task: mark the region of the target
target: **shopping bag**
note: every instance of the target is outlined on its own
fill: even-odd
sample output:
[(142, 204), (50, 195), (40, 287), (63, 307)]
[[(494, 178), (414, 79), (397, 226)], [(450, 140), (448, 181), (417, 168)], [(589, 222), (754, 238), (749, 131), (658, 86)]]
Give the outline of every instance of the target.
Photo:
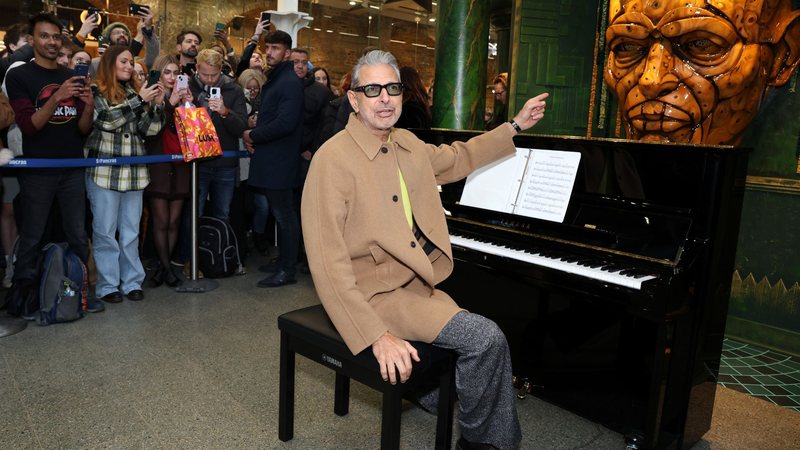
[(176, 129), (181, 149), (184, 157), (184, 161), (188, 162), (196, 159), (213, 157), (222, 155), (222, 150), (215, 127), (206, 109), (201, 107), (200, 108), (190, 105), (177, 107), (175, 111), (175, 121)]

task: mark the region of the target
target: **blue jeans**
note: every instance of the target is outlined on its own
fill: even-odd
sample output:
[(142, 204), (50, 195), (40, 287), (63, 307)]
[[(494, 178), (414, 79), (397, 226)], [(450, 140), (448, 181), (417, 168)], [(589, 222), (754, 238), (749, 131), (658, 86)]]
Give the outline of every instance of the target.
[[(119, 291), (125, 294), (141, 288), (145, 275), (140, 259), (138, 250), (140, 222), (143, 202), (143, 190), (121, 192), (99, 187), (88, 175), (86, 181), (86, 189), (93, 215), (93, 253), (98, 275), (98, 279), (95, 292), (98, 298)], [(114, 237), (118, 231), (119, 241)]]
[(199, 191), (198, 208), (200, 216), (205, 215), (205, 204), (210, 192), (211, 200), (211, 208), (210, 215), (223, 220), (229, 220), (230, 209), (235, 187), (238, 167), (210, 167), (198, 162), (198, 187)]
[(266, 196), (264, 194), (257, 192), (253, 192), (254, 204), (254, 211), (252, 228), (254, 232), (263, 234), (265, 232), (269, 213), (269, 203)]
[(300, 240), (300, 224), (295, 205), (294, 193), (292, 189), (278, 190), (260, 189), (259, 192), (265, 195), (269, 203), (272, 212), (278, 225), (278, 235), (279, 255), (277, 259), (277, 266), (291, 276), (295, 276)]

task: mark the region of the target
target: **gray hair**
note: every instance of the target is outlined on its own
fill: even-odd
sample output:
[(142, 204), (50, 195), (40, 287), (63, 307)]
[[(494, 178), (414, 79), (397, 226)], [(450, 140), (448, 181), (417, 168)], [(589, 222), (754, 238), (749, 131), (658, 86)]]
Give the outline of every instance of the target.
[(398, 82), (400, 79), (400, 70), (396, 58), (391, 53), (380, 50), (374, 50), (367, 53), (360, 58), (352, 70), (352, 80), (351, 87), (360, 87), (359, 79), (360, 71), (364, 66), (368, 66), (385, 64), (390, 65), (397, 77)]

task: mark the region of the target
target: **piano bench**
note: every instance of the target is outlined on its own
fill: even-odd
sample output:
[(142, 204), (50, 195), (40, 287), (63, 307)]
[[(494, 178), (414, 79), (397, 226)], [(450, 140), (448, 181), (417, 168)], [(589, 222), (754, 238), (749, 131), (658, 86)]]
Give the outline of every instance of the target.
[(282, 314), (278, 319), (278, 326), (281, 334), (280, 351), (279, 422), (279, 439), (284, 442), (293, 439), (295, 383), (295, 353), (335, 370), (334, 412), (340, 416), (347, 415), (349, 407), (349, 383), (351, 378), (382, 393), (381, 450), (399, 449), (402, 397), (424, 382), (438, 380), (440, 389), (435, 449), (450, 449), (452, 444), (453, 405), (456, 399), (454, 378), (456, 357), (453, 352), (420, 342), (410, 342), (418, 351), (421, 362), (413, 362), (412, 374), (407, 382), (394, 385), (382, 379), (376, 359), (369, 348), (354, 356), (347, 347), (325, 312), (321, 304)]

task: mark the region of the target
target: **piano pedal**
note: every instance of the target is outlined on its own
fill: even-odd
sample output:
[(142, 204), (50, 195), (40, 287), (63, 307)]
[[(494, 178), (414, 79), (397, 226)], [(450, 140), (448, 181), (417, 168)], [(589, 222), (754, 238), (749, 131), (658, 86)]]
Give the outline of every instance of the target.
[(536, 385), (531, 382), (528, 378), (521, 377), (521, 378), (514, 377), (514, 386), (517, 391), (517, 398), (521, 400), (525, 399), (528, 395), (532, 393), (534, 389), (539, 388), (545, 387), (541, 385)]

